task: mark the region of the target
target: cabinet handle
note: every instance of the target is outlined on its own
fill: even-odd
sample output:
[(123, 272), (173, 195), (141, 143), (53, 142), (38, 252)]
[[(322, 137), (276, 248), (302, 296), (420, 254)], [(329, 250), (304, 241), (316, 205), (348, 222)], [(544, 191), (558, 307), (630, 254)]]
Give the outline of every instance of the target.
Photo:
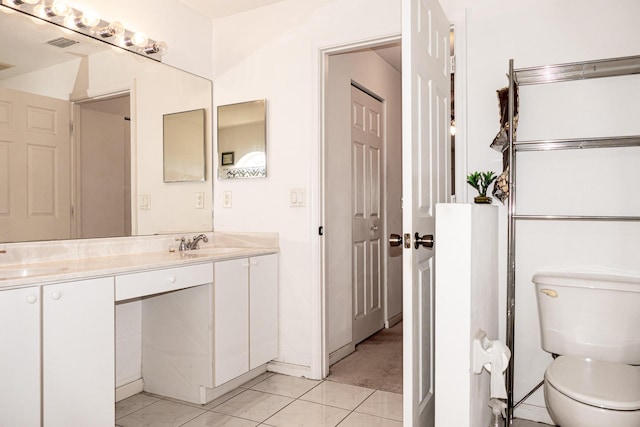
[(52, 299), (55, 300), (59, 300), (61, 297), (61, 292), (57, 291), (54, 291), (51, 295)]
[(32, 304), (33, 304), (38, 301), (36, 300), (38, 299), (36, 295), (34, 294), (28, 294), (26, 298), (27, 303)]
[(171, 283), (175, 283), (176, 281), (176, 277), (174, 276), (170, 276), (169, 275), (168, 280)]

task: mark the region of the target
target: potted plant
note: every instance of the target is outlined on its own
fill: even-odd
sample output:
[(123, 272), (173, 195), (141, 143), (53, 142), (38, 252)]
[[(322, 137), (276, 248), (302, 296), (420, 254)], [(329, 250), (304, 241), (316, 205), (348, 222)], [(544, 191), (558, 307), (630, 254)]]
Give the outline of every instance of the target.
[(494, 182), (497, 178), (493, 171), (481, 172), (476, 171), (472, 173), (467, 176), (467, 183), (478, 191), (479, 195), (474, 198), (474, 203), (490, 204), (492, 201), (492, 199), (486, 195), (489, 185)]

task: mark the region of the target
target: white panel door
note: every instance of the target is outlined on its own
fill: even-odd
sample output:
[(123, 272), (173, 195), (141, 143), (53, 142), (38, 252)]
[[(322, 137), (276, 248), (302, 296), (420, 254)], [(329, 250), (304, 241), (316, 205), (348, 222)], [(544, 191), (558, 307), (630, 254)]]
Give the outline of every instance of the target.
[(279, 298), (278, 287), (278, 254), (268, 255), (250, 258), (250, 290), (249, 294), (250, 304), (249, 314), (250, 318), (250, 362), (249, 369), (253, 369), (276, 358), (278, 354), (278, 302)]
[(42, 315), (43, 425), (49, 427), (90, 426), (111, 426), (115, 424), (115, 352), (114, 281), (113, 277), (102, 278), (43, 286), (42, 291)]
[(248, 371), (249, 363), (249, 260), (245, 258), (234, 260), (214, 262), (214, 385), (218, 386)]
[(0, 291), (0, 341), (2, 348), (0, 355), (0, 426), (10, 426), (33, 427), (40, 426), (41, 418), (41, 412), (40, 389), (41, 385), (40, 350), (40, 287), (30, 287), (26, 288), (4, 291)]
[(404, 329), (403, 362), (404, 369), (403, 384), (404, 424), (408, 426), (433, 426), (435, 409), (434, 368), (434, 291), (435, 287), (434, 262), (434, 251), (426, 245), (415, 246), (419, 239), (426, 241), (435, 234), (435, 203), (448, 201), (450, 190), (449, 168), (450, 162), (449, 110), (450, 106), (449, 45), (449, 23), (437, 0), (403, 0), (402, 5), (403, 26), (402, 30), (403, 150), (403, 228), (405, 244), (403, 259), (403, 307)]
[(1, 240), (7, 242), (58, 239), (70, 238), (71, 220), (69, 102), (61, 100), (7, 89), (0, 87), (0, 168), (0, 220)]
[(383, 149), (383, 126), (384, 122), (383, 103), (361, 90), (352, 86), (351, 91), (351, 102), (352, 214), (352, 250), (353, 344), (357, 344), (382, 328), (384, 321), (383, 299), (384, 295), (382, 281), (384, 276), (383, 247), (381, 241), (383, 234), (382, 193), (384, 186)]

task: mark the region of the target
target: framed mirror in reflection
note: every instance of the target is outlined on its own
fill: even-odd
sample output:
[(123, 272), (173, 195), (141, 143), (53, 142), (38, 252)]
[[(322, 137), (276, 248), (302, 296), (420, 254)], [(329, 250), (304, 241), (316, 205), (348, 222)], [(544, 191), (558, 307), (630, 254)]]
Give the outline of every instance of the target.
[(218, 179), (251, 178), (267, 177), (266, 152), (266, 99), (247, 102), (218, 106), (217, 112), (218, 144)]
[[(204, 120), (204, 134), (200, 143), (205, 165), (203, 179), (176, 186), (164, 182), (163, 151), (163, 116), (178, 111), (200, 110), (204, 116), (212, 116), (212, 85), (211, 81), (82, 35), (43, 21), (38, 26), (31, 17), (12, 11), (0, 14), (0, 243), (62, 239), (113, 237), (212, 230), (211, 141), (211, 120)], [(68, 43), (50, 42), (64, 38)], [(0, 6), (0, 13), (10, 9)]]
[(196, 110), (169, 114), (163, 116), (163, 138), (164, 182), (176, 182), (203, 181), (205, 177), (205, 132), (206, 116), (204, 108)]

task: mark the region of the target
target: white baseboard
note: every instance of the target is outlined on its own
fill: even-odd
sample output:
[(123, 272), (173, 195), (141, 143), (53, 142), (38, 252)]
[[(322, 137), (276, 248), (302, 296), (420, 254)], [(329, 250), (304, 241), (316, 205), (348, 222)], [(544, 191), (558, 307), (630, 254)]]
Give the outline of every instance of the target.
[(267, 362), (267, 371), (286, 375), (305, 378), (314, 379), (311, 374), (311, 368), (308, 366), (298, 365), (287, 363), (275, 361)]
[(144, 382), (141, 377), (140, 379), (133, 381), (122, 386), (116, 388), (115, 393), (115, 401), (116, 403), (127, 398), (139, 393), (143, 391), (144, 387)]
[(390, 328), (396, 325), (402, 321), (403, 320), (403, 316), (402, 312), (398, 314), (394, 316), (393, 316), (385, 322), (385, 328)]
[(540, 406), (523, 403), (515, 409), (514, 414), (514, 418), (518, 418), (533, 421), (540, 422), (554, 426), (555, 424), (552, 420), (546, 408)]
[(352, 342), (346, 345), (333, 352), (329, 356), (329, 366), (330, 366), (342, 359), (346, 357), (355, 351), (355, 346)]

